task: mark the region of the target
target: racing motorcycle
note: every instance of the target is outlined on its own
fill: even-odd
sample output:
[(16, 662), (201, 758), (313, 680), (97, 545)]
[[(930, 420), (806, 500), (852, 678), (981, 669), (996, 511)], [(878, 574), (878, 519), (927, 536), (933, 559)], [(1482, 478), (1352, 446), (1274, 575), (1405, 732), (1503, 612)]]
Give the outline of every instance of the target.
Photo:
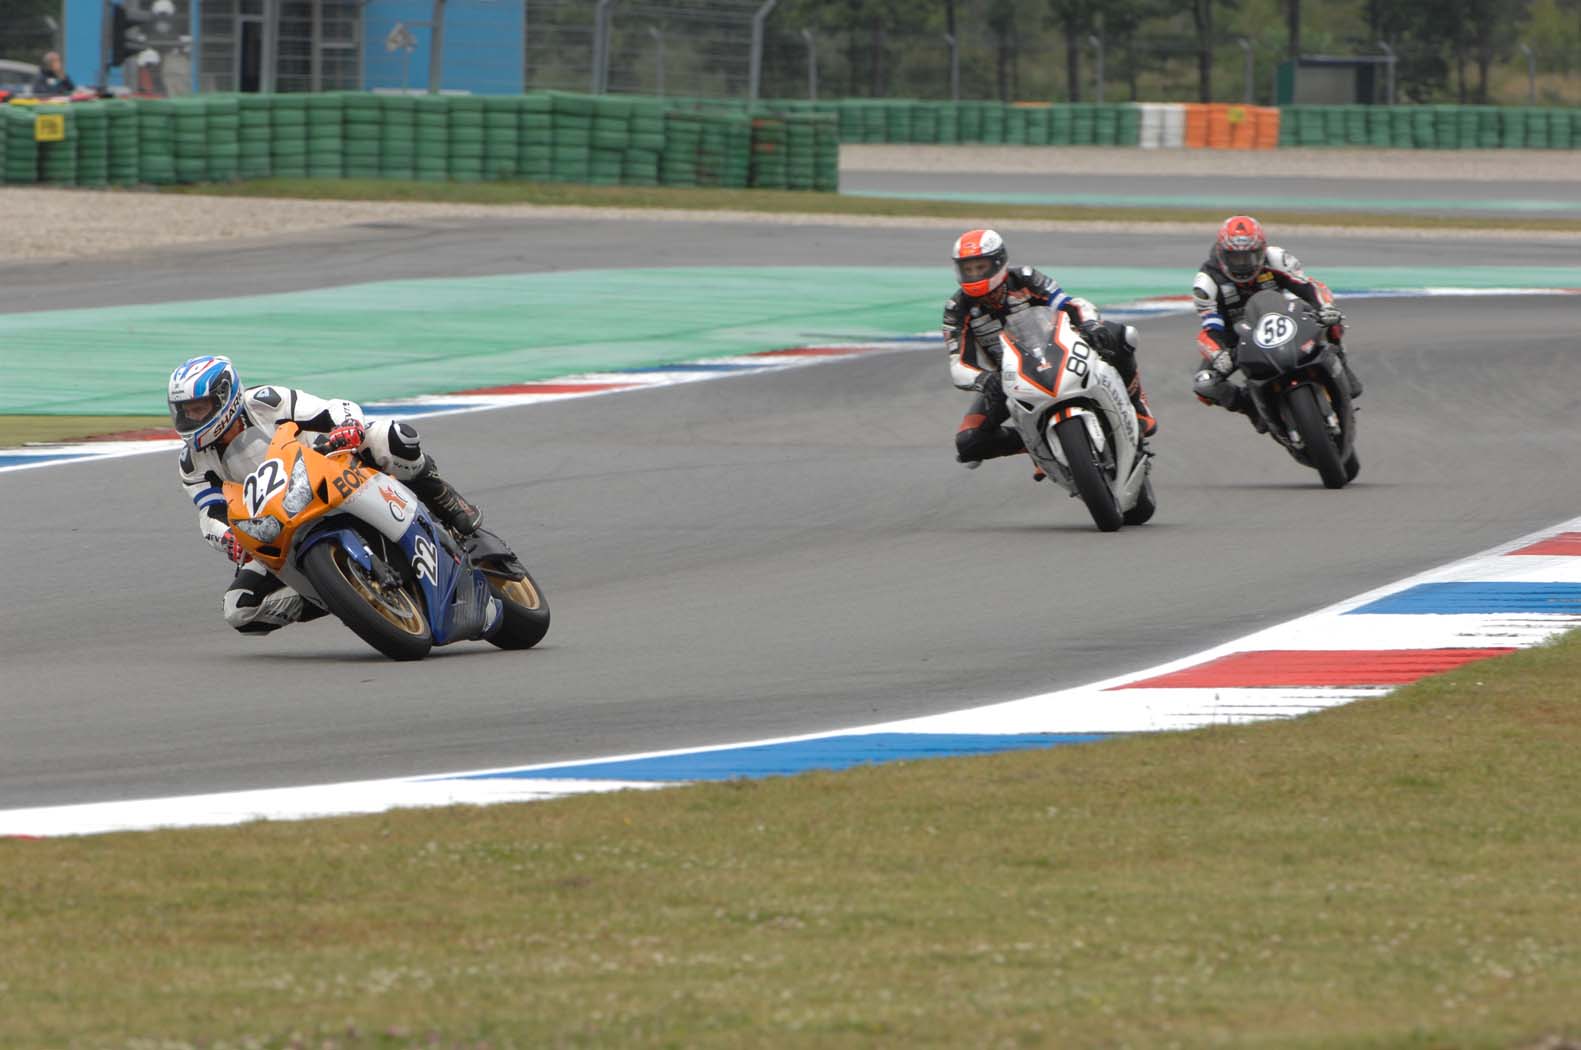
[(1144, 444), (1136, 414), (1119, 373), (1083, 340), (1066, 313), (1026, 307), (1011, 313), (1001, 331), (1001, 381), (1011, 416), (1034, 463), (1071, 495), (1081, 497), (1098, 529), (1107, 532), (1147, 522), (1157, 509), (1150, 477), (1152, 454)]
[(1239, 340), (1233, 357), (1246, 382), (1246, 388), (1267, 431), (1296, 461), (1317, 471), (1327, 489), (1340, 489), (1359, 474), (1360, 464), (1355, 446), (1355, 412), (1340, 362), (1311, 306), (1301, 299), (1274, 290), (1260, 291), (1248, 300), (1244, 319), (1235, 325)]
[(223, 484), (229, 521), (242, 547), (311, 603), (335, 615), (372, 647), (395, 660), (420, 660), (435, 646), (479, 638), (504, 649), (526, 649), (538, 643), (548, 631), (550, 612), (542, 590), (503, 540), (483, 528), (461, 540), (439, 523), (411, 490), (394, 478), (364, 464), (353, 449), (321, 452), (288, 420), (271, 433), (252, 426), (231, 443), (224, 454), (228, 473), (245, 479)]

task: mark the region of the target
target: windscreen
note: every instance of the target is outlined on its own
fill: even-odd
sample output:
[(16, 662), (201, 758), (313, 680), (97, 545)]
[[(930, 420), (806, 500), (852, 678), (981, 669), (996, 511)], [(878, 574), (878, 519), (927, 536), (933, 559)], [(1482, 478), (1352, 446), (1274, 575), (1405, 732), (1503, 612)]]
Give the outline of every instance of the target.
[(222, 456), (222, 462), (227, 477), (237, 480), (244, 478), (258, 468), (266, 456), (272, 436), (271, 432), (255, 426), (249, 426), (235, 439), (230, 442)]
[(1024, 356), (1046, 356), (1046, 351), (1052, 339), (1052, 321), (1048, 309), (1036, 307), (1024, 307), (1011, 313), (1004, 323), (1005, 330)]

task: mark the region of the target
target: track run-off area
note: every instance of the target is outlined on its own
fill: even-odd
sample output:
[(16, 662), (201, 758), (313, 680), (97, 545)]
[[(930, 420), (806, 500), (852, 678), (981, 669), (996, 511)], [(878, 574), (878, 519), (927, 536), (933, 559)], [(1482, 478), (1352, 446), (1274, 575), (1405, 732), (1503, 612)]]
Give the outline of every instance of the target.
[[(1032, 480), (1020, 458), (965, 472), (953, 461), (953, 433), (967, 398), (949, 386), (941, 347), (916, 343), (803, 368), (718, 370), (707, 380), (422, 420), (425, 442), (544, 584), (556, 617), (546, 642), (526, 654), (460, 644), (413, 666), (388, 663), (329, 620), (254, 639), (234, 634), (218, 617), (228, 567), (200, 542), (169, 451), (0, 474), (0, 527), (8, 575), (0, 631), (6, 687), (0, 691), (0, 810), (265, 789), (565, 761), (792, 736), (924, 716), (1051, 692), (1167, 663), (1575, 517), (1575, 296), (1496, 292), (1445, 297), (1353, 297), (1345, 302), (1362, 398), (1359, 480), (1335, 493), (1241, 421), (1190, 396), (1195, 319), (1177, 311), (1137, 314), (1143, 374), (1159, 418), (1156, 520), (1112, 536), (1095, 533), (1081, 505)], [(145, 259), (18, 267), (0, 283), (0, 326), (9, 348), (2, 397), (37, 396), (3, 411), (158, 412), (167, 369), (193, 352), (232, 352), (248, 383), (286, 383), (370, 402), (622, 369), (655, 369), (781, 347), (854, 344), (927, 330), (950, 290), (947, 229), (520, 220), (371, 227), (275, 243), (173, 250)], [(1567, 241), (1292, 235), (1272, 234), (1342, 291), (1581, 287)], [(1212, 236), (1008, 229), (1013, 258), (1051, 271), (1071, 291), (1109, 304), (1186, 291)]]

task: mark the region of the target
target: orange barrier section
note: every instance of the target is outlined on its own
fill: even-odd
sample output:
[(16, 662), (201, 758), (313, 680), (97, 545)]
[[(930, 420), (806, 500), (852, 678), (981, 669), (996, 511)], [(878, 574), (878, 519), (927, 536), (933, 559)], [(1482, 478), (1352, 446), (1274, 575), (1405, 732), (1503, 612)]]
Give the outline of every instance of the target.
[(1278, 148), (1281, 123), (1281, 110), (1277, 107), (1257, 107), (1253, 110), (1255, 118), (1254, 149), (1269, 150)]
[(1193, 148), (1248, 150), (1278, 148), (1280, 110), (1275, 107), (1257, 107), (1218, 103), (1208, 104), (1185, 104), (1185, 147)]

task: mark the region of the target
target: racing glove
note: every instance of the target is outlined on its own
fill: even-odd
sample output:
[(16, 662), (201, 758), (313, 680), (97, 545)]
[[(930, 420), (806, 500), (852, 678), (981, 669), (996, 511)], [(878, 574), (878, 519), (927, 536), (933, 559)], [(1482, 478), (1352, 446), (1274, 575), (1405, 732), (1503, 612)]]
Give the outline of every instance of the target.
[(1212, 371), (1220, 377), (1227, 377), (1235, 371), (1236, 366), (1232, 355), (1228, 349), (1221, 349), (1212, 356), (1207, 362)]
[(245, 563), (250, 556), (240, 543), (233, 531), (227, 530), (219, 540), (219, 547), (229, 560), (239, 566)]
[(1081, 322), (1079, 326), (1086, 342), (1101, 354), (1107, 355), (1113, 351), (1113, 339), (1110, 332), (1101, 321), (1090, 320)]
[(1332, 303), (1325, 303), (1317, 310), (1317, 320), (1321, 325), (1328, 326), (1339, 324), (1343, 319), (1343, 315), (1337, 306)]
[(361, 449), (365, 435), (365, 429), (361, 422), (351, 420), (334, 428), (316, 442), (316, 450), (324, 454), (347, 450)]

